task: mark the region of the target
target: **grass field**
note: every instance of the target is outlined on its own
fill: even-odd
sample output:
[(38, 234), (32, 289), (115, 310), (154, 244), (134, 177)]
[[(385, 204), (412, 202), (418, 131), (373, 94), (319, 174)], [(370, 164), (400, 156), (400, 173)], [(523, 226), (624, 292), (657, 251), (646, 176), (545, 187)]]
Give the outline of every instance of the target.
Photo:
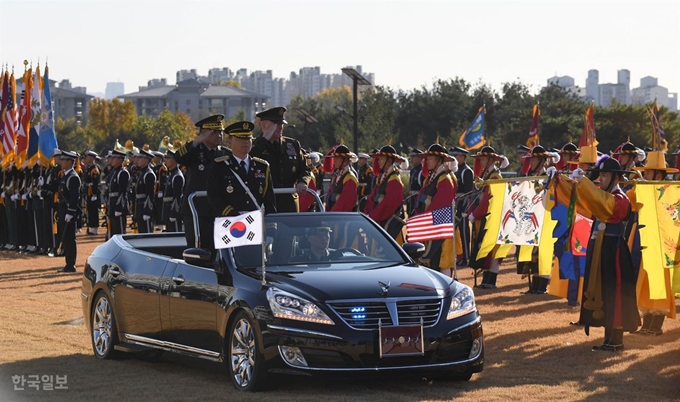
[[(602, 343), (602, 328), (593, 328), (588, 338), (582, 328), (571, 326), (567, 323), (578, 318), (578, 309), (567, 306), (566, 301), (547, 295), (522, 295), (527, 285), (515, 274), (514, 261), (509, 259), (502, 267), (497, 290), (476, 290), (477, 302), (483, 320), (485, 336), (485, 369), (466, 383), (435, 382), (414, 376), (404, 378), (391, 375), (317, 378), (305, 377), (285, 377), (276, 390), (254, 395), (237, 393), (229, 382), (222, 365), (165, 352), (157, 361), (129, 358), (116, 361), (98, 361), (92, 354), (89, 334), (83, 324), (80, 292), (82, 271), (86, 257), (103, 240), (102, 236), (84, 236), (78, 235), (78, 273), (58, 274), (56, 270), (64, 265), (64, 259), (0, 252), (0, 401), (114, 401), (271, 400), (285, 401), (308, 400), (340, 401), (361, 400), (409, 401), (418, 400), (431, 401), (460, 399), (489, 401), (522, 400), (582, 400), (643, 401), (680, 400), (680, 322), (668, 319), (664, 326), (665, 333), (658, 337), (625, 334), (624, 339), (626, 350), (616, 354), (608, 352), (590, 352), (591, 346)], [(27, 379), (29, 375), (67, 376), (67, 390), (36, 390), (25, 385), (25, 391), (15, 391), (11, 376), (23, 376)], [(471, 269), (459, 270), (459, 280), (472, 285)]]

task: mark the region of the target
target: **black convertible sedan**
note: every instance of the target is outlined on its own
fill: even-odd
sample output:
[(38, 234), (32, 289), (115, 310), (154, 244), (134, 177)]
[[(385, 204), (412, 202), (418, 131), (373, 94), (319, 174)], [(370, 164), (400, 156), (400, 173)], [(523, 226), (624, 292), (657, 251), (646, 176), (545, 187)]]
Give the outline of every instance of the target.
[(355, 213), (306, 213), (302, 214), (273, 214), (265, 217), (266, 239), (263, 244), (217, 250), (215, 259), (210, 251), (187, 247), (183, 233), (117, 235), (98, 247), (87, 260), (82, 287), (82, 305), (95, 356), (101, 359), (113, 358), (120, 352), (158, 350), (174, 352), (225, 363), (236, 389), (253, 392), (269, 385), (268, 376), (278, 373), (299, 373), (399, 371), (421, 376), (446, 377), (455, 380), (468, 380), (474, 372), (482, 372), (484, 352), (482, 325), (471, 288), (414, 262), (425, 250), (421, 243), (406, 243), (401, 247), (381, 228), (364, 215)]

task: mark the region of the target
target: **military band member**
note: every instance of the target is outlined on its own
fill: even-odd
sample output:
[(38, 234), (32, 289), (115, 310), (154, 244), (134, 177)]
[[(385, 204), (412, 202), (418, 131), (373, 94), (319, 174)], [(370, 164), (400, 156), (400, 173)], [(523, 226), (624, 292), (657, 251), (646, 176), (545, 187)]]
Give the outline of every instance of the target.
[(44, 201), (37, 193), (40, 187), (41, 179), (43, 180), (44, 168), (39, 161), (33, 166), (31, 178), (30, 192), (28, 196), (32, 202), (32, 215), (34, 224), (36, 240), (35, 244), (36, 248), (30, 252), (36, 254), (45, 254), (46, 246), (46, 232), (47, 228), (43, 219)]
[(74, 164), (79, 156), (74, 152), (66, 151), (62, 151), (60, 157), (60, 161), (64, 174), (60, 183), (59, 190), (59, 220), (63, 222), (62, 245), (66, 264), (64, 268), (57, 271), (60, 272), (76, 272), (75, 266), (77, 253), (76, 242), (76, 224), (77, 218), (81, 211), (79, 206), (81, 183), (80, 177), (76, 173), (74, 169)]
[(5, 186), (3, 189), (7, 217), (8, 229), (8, 236), (11, 247), (7, 248), (10, 251), (17, 251), (19, 247), (19, 239), (17, 223), (17, 204), (16, 200), (18, 197), (16, 191), (16, 183), (18, 179), (18, 172), (13, 161), (12, 161), (5, 170)]
[(140, 171), (135, 190), (135, 200), (134, 217), (139, 233), (152, 233), (154, 229), (152, 218), (154, 213), (154, 206), (155, 195), (154, 191), (156, 184), (156, 177), (150, 165), (151, 160), (154, 156), (149, 151), (142, 149), (136, 156), (136, 164)]
[(168, 170), (164, 188), (162, 192), (163, 196), (163, 203), (162, 222), (165, 224), (167, 232), (182, 232), (181, 208), (185, 181), (183, 174), (174, 158), (175, 151), (168, 150), (164, 158), (164, 162)]
[[(427, 176), (419, 193), (416, 208), (416, 213), (426, 213), (452, 205), (456, 196), (457, 184), (455, 174), (457, 167), (457, 162), (442, 145), (434, 143), (422, 154), (426, 162)], [(419, 260), (422, 264), (451, 277), (457, 260), (453, 248), (453, 237), (448, 239), (427, 241), (425, 253)], [(453, 164), (453, 171), (449, 166)]]
[(164, 162), (165, 155), (159, 151), (150, 151), (155, 156), (152, 160), (153, 170), (156, 177), (156, 183), (154, 191), (155, 192), (154, 209), (154, 214), (153, 221), (155, 225), (159, 225), (163, 224), (163, 218), (162, 220), (164, 190), (168, 175), (168, 169)]
[(58, 194), (60, 181), (63, 176), (63, 172), (60, 161), (61, 150), (55, 149), (51, 158), (50, 163), (43, 176), (43, 182), (39, 185), (39, 189), (37, 193), (38, 197), (42, 197), (44, 202), (43, 211), (43, 216), (47, 229), (46, 254), (54, 257), (59, 246), (60, 237), (59, 226), (57, 221), (58, 203)]
[[(282, 135), (284, 126), (288, 122), (284, 119), (285, 107), (275, 107), (256, 114), (260, 121), (262, 135), (254, 141), (250, 155), (257, 157), (269, 162), (274, 188), (296, 188), (297, 193), (306, 192), (310, 179), (309, 170), (300, 144), (297, 140)], [(278, 212), (299, 212), (298, 194), (276, 194), (276, 204)]]
[[(194, 123), (199, 130), (198, 136), (180, 147), (173, 157), (181, 165), (186, 166), (184, 197), (181, 212), (185, 228), (185, 236), (188, 247), (194, 247), (196, 243), (196, 231), (191, 210), (189, 204), (189, 196), (194, 192), (207, 190), (208, 171), (215, 158), (225, 155), (226, 151), (221, 145), (223, 139), (224, 121), (224, 115), (219, 114), (211, 116)], [(198, 216), (200, 240), (199, 247), (209, 250), (214, 250), (213, 237), (213, 222), (215, 215), (206, 197), (195, 197), (194, 202)]]
[(467, 266), (470, 258), (470, 226), (466, 211), (468, 208), (474, 188), (474, 174), (472, 168), (465, 162), (469, 151), (460, 147), (456, 146), (449, 148), (449, 154), (453, 156), (456, 160), (458, 165), (458, 169), (455, 173), (457, 181), (457, 194), (456, 213), (457, 227), (462, 247), (462, 250), (458, 250), (458, 254), (461, 255), (461, 259), (456, 264), (460, 266)]
[(85, 187), (85, 191), (87, 210), (87, 217), (88, 235), (98, 235), (99, 217), (101, 206), (101, 201), (99, 195), (99, 184), (101, 180), (101, 172), (96, 162), (98, 155), (96, 152), (89, 150), (84, 153), (85, 173), (83, 179)]
[(268, 164), (265, 160), (249, 155), (252, 145), (252, 132), (255, 124), (247, 121), (240, 121), (229, 125), (224, 132), (229, 136), (228, 143), (231, 153), (217, 158), (210, 168), (208, 176), (208, 200), (213, 209), (216, 216), (235, 216), (245, 212), (257, 210), (264, 206), (265, 213), (276, 213), (276, 200), (273, 193), (272, 179)]
[(350, 151), (346, 146), (341, 144), (336, 146), (330, 153), (325, 156), (324, 166), (326, 170), (331, 171), (331, 165), (333, 173), (329, 190), (326, 201), (326, 210), (332, 212), (349, 212), (355, 210), (357, 202), (356, 196), (357, 192), (358, 180), (356, 174), (351, 164), (353, 159), (356, 160), (356, 155)]
[(123, 165), (126, 154), (117, 150), (113, 150), (110, 155), (109, 160), (112, 168), (107, 186), (108, 187), (107, 216), (109, 220), (109, 237), (118, 234), (125, 234), (127, 218), (129, 214), (128, 190), (130, 185), (130, 175), (127, 169)]
[(375, 185), (368, 197), (365, 208), (363, 212), (380, 225), (400, 244), (404, 244), (404, 239), (402, 231), (404, 226), (403, 195), (403, 185), (400, 175), (400, 164), (407, 162), (406, 158), (398, 154), (393, 146), (387, 145), (382, 147), (373, 157), (377, 159), (377, 179)]

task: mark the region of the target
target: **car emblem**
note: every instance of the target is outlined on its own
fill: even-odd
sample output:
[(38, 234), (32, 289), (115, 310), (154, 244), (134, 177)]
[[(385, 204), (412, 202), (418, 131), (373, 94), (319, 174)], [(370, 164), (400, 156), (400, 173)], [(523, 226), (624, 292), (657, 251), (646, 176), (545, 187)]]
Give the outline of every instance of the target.
[(387, 284), (384, 283), (380, 281), (378, 281), (378, 283), (381, 288), (381, 292), (376, 292), (380, 295), (384, 297), (386, 297), (390, 286), (390, 282), (388, 280)]

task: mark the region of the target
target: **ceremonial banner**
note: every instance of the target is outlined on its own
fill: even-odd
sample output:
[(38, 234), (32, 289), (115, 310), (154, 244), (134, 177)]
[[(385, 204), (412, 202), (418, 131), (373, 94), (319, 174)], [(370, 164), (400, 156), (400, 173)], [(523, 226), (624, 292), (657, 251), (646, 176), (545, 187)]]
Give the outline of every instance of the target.
[(22, 79), (22, 97), (19, 115), (19, 124), (16, 141), (15, 160), (15, 165), (19, 168), (25, 165), (28, 159), (27, 155), (28, 149), (28, 139), (31, 115), (31, 94), (33, 81), (30, 68), (24, 72)]
[(540, 109), (537, 103), (533, 108), (533, 117), (531, 126), (526, 144), (529, 148), (533, 148), (534, 146), (539, 145), (539, 123)]
[(28, 168), (32, 167), (39, 159), (40, 155), (39, 144), (39, 140), (41, 117), (42, 112), (41, 105), (42, 79), (40, 75), (40, 70), (38, 66), (33, 77), (33, 82), (31, 92), (30, 126), (29, 131), (27, 156), (28, 160)]
[(540, 245), (541, 230), (545, 213), (544, 196), (545, 192), (542, 185), (543, 179), (538, 180), (508, 181), (504, 194), (503, 207), (501, 211), (501, 223), (498, 231), (497, 244), (507, 244), (536, 246)]
[(680, 294), (680, 245), (680, 182), (636, 182), (635, 189), (638, 203), (642, 204), (639, 213), (639, 222), (642, 251), (643, 266), (648, 276), (650, 287), (649, 291), (650, 299), (655, 300), (667, 298), (664, 279), (664, 269), (671, 269), (671, 276), (672, 290), (675, 295)]
[(263, 243), (264, 223), (263, 211), (258, 210), (242, 214), (238, 216), (220, 217), (214, 219), (214, 240), (215, 248), (219, 249), (252, 245), (258, 245)]
[(47, 166), (54, 150), (58, 147), (56, 136), (54, 129), (54, 117), (51, 102), (51, 92), (49, 82), (49, 69), (46, 65), (44, 74), (41, 107), (40, 127), (39, 146), (39, 156), (42, 166)]
[(482, 147), (485, 143), (485, 107), (483, 106), (479, 109), (478, 113), (466, 131), (463, 132), (459, 140), (459, 144), (467, 150), (474, 149)]

